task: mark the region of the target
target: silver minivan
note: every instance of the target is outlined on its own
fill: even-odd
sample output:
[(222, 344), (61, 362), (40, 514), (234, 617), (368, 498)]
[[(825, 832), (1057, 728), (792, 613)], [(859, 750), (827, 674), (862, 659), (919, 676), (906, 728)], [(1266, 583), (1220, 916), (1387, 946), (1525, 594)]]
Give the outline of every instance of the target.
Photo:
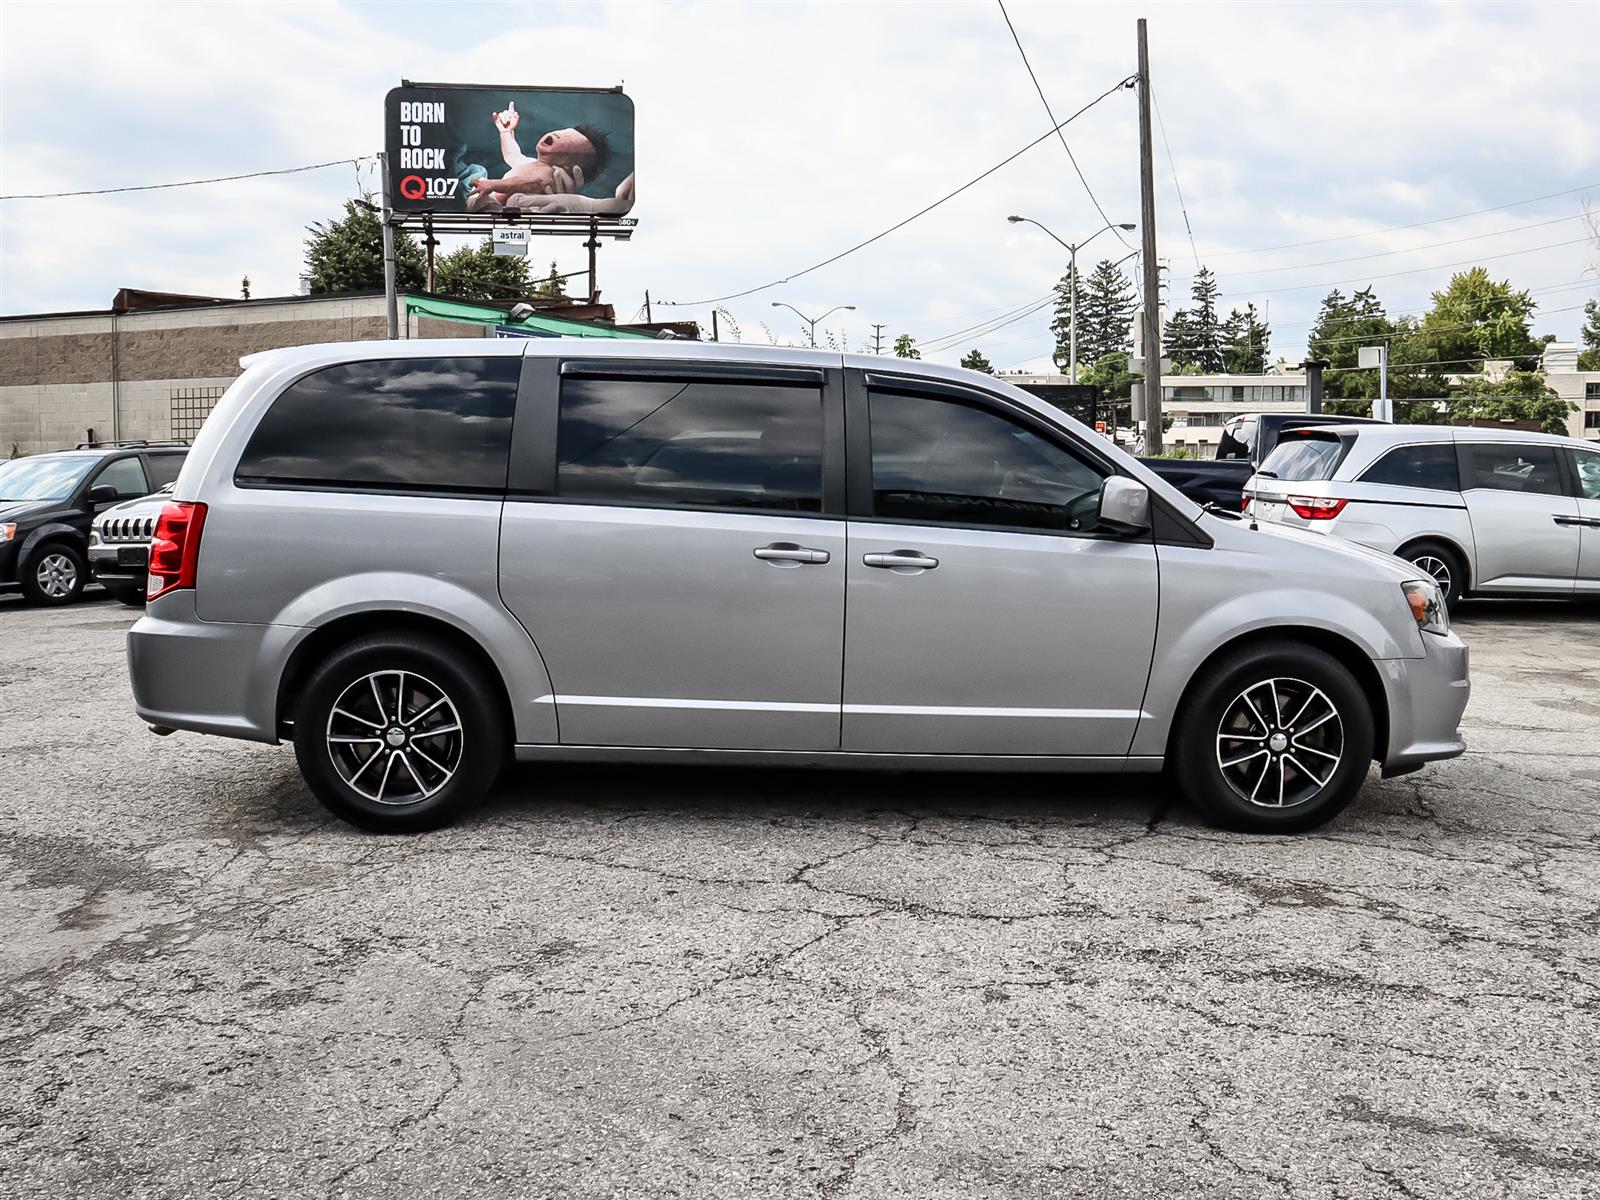
[(201, 430), (150, 545), (147, 611), (128, 636), (136, 710), (151, 726), (294, 744), (303, 777), (331, 811), (372, 830), (414, 830), (442, 824), (484, 795), (507, 759), (1096, 772), (1171, 772), (1185, 793), (1219, 824), (1277, 833), (1325, 822), (1353, 799), (1374, 760), (1388, 776), (1463, 752), (1457, 726), (1468, 699), (1467, 657), (1433, 580), (1387, 555), (1202, 509), (1077, 422), (1000, 379), (899, 359), (696, 343), (458, 340), (323, 345), (254, 355)]
[(1346, 539), (1406, 559), (1435, 578), (1451, 606), (1464, 595), (1600, 596), (1600, 448), (1573, 438), (1507, 429), (1375, 424), (1289, 430), (1246, 486), (1246, 511), (1259, 520), (1293, 526)]

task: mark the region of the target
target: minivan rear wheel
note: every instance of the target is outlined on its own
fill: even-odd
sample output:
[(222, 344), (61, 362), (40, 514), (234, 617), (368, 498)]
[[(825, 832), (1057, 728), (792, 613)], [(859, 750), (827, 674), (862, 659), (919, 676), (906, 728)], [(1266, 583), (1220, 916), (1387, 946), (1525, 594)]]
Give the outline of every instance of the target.
[(1375, 728), (1369, 701), (1348, 669), (1327, 653), (1310, 645), (1263, 643), (1211, 665), (1193, 684), (1179, 719), (1173, 765), (1185, 795), (1216, 824), (1249, 832), (1290, 833), (1313, 828), (1333, 818), (1353, 800), (1365, 778), (1372, 758)]
[(1424, 541), (1406, 548), (1397, 555), (1411, 563), (1436, 581), (1443, 593), (1447, 609), (1454, 609), (1462, 597), (1466, 580), (1466, 569), (1460, 555), (1451, 547), (1440, 542)]
[(422, 636), (395, 634), (365, 637), (335, 650), (308, 678), (294, 713), (294, 742), (301, 773), (320, 801), (332, 812), (357, 826), (377, 832), (413, 832), (444, 826), (482, 798), (492, 786), (506, 755), (505, 723), (492, 684), (479, 669), (441, 642)]

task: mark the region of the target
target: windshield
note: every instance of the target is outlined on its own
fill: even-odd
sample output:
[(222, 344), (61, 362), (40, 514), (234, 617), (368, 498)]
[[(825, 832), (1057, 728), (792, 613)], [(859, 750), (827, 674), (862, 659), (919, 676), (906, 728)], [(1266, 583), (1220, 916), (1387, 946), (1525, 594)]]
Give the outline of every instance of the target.
[(94, 457), (37, 456), (10, 461), (0, 466), (0, 501), (52, 500), (67, 498), (98, 461)]
[(1298, 433), (1281, 440), (1261, 465), (1260, 473), (1286, 481), (1329, 480), (1344, 456), (1344, 445), (1336, 435)]

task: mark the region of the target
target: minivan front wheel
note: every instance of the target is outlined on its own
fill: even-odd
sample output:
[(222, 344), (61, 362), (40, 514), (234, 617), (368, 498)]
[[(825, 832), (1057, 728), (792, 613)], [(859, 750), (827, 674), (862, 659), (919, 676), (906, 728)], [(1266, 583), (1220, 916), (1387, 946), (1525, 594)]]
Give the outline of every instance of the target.
[(378, 832), (412, 832), (443, 826), (481, 799), (492, 785), (506, 754), (505, 725), (490, 682), (458, 653), (431, 638), (396, 634), (364, 638), (341, 647), (312, 672), (294, 714), (294, 738), (297, 760), (307, 784), (328, 809), (351, 823)]
[(1245, 831), (1291, 833), (1321, 825), (1345, 809), (1360, 789), (1373, 755), (1374, 723), (1369, 702), (1351, 672), (1330, 655), (1314, 647), (1285, 643), (1265, 643), (1213, 664), (1194, 684), (1179, 720), (1173, 766), (1184, 793), (1216, 823)]
[(87, 566), (82, 555), (74, 546), (62, 541), (46, 542), (37, 549), (28, 561), (22, 580), (25, 596), (35, 604), (54, 606), (70, 603), (80, 596), (87, 580)]

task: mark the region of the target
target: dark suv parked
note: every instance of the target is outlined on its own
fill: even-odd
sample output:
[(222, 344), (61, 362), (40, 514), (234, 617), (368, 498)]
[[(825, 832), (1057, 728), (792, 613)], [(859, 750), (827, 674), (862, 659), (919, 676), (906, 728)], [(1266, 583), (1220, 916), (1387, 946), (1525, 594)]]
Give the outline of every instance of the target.
[(89, 579), (87, 555), (91, 523), (97, 513), (118, 503), (147, 494), (175, 480), (188, 450), (187, 442), (85, 443), (71, 450), (0, 462), (0, 592), (19, 589), (36, 604), (61, 605), (76, 599)]

